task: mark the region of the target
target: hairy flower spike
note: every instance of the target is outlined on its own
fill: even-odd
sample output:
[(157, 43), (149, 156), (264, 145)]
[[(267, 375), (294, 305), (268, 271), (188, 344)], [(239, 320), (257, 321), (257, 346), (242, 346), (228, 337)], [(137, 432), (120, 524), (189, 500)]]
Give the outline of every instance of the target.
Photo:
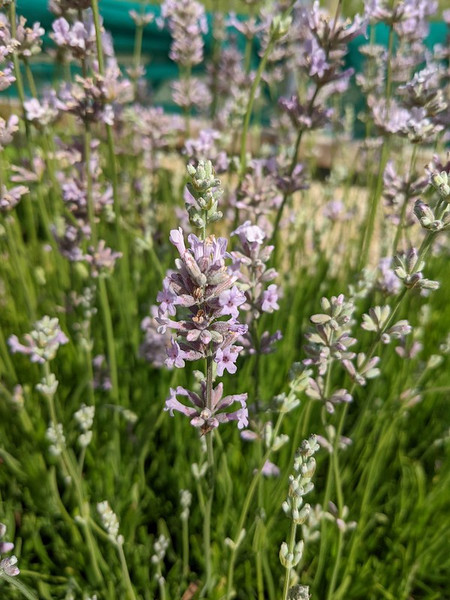
[(187, 189), (193, 200), (186, 203), (186, 208), (188, 212), (191, 224), (201, 229), (205, 229), (209, 223), (212, 223), (221, 219), (223, 215), (218, 209), (218, 202), (223, 194), (223, 190), (220, 186), (220, 180), (215, 177), (215, 173), (211, 161), (200, 160), (196, 168), (190, 164), (186, 165), (189, 178), (187, 185)]
[(36, 362), (42, 364), (51, 360), (56, 356), (59, 346), (68, 343), (68, 339), (60, 328), (58, 319), (45, 316), (34, 324), (34, 330), (24, 335), (25, 344), (21, 344), (16, 335), (12, 335), (8, 340), (11, 352), (24, 354), (30, 356), (31, 362)]
[(109, 538), (116, 544), (123, 544), (123, 536), (119, 535), (119, 522), (116, 514), (112, 510), (108, 502), (106, 500), (97, 504), (97, 509), (104, 528), (108, 534)]

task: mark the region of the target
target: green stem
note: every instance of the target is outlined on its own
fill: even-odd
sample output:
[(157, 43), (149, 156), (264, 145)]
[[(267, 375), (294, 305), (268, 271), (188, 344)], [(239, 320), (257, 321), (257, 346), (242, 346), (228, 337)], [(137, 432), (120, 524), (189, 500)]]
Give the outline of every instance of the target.
[(403, 230), (406, 211), (410, 197), (409, 193), (410, 191), (410, 186), (412, 179), (418, 152), (418, 145), (414, 143), (413, 151), (411, 155), (411, 159), (410, 164), (408, 175), (408, 187), (405, 193), (405, 197), (401, 209), (400, 217), (395, 236), (392, 249), (392, 255), (396, 254), (399, 241)]
[[(28, 142), (30, 139), (30, 129), (28, 120), (26, 118), (26, 112), (24, 107), (25, 97), (22, 75), (20, 69), (20, 65), (18, 56), (16, 52), (13, 52), (13, 57), (14, 72), (16, 80), (16, 85), (24, 119), (26, 131), (26, 135)], [(11, 31), (11, 38), (15, 40), (17, 31), (16, 26), (16, 4), (15, 0), (11, 2), (9, 10), (9, 16)]]
[(118, 543), (117, 545), (123, 576), (124, 578), (129, 600), (136, 600), (136, 598), (131, 581), (127, 564), (125, 555), (123, 549), (123, 543)]
[(189, 527), (188, 518), (182, 518), (182, 541), (183, 563), (183, 578), (186, 579), (189, 574)]
[[(24, 302), (27, 308), (28, 315), (31, 321), (36, 320), (36, 300), (33, 286), (29, 279), (29, 271), (23, 261), (21, 256), (18, 251), (17, 245), (22, 245), (21, 235), (18, 226), (14, 232), (8, 219), (4, 219), (4, 223), (7, 236), (11, 259), (14, 270), (19, 279), (22, 290)], [(16, 225), (15, 220), (13, 225)]]
[(95, 210), (92, 189), (92, 178), (90, 165), (91, 159), (91, 137), (90, 124), (87, 120), (85, 123), (84, 148), (84, 163), (86, 182), (87, 205), (88, 213), (88, 219), (90, 227), (92, 244), (96, 249), (98, 242), (97, 226), (95, 219)]
[[(290, 581), (292, 569), (292, 566), (288, 566), (286, 569), (283, 591), (283, 597), (282, 595), (283, 600), (288, 600), (288, 594), (290, 587)], [(293, 520), (291, 526), (288, 547), (290, 555), (294, 553), (297, 525)]]
[(38, 600), (36, 596), (20, 581), (15, 578), (17, 577), (11, 577), (5, 573), (0, 574), (0, 579), (3, 579), (8, 582), (11, 586), (20, 591), (23, 596), (29, 600)]
[(134, 45), (133, 61), (135, 72), (136, 77), (134, 82), (134, 86), (135, 100), (137, 95), (138, 77), (138, 70), (140, 66), (142, 50), (142, 46), (144, 26), (140, 24), (136, 26)]
[(111, 376), (112, 387), (111, 394), (113, 399), (117, 402), (119, 401), (119, 389), (118, 374), (113, 326), (111, 312), (105, 280), (104, 278), (100, 277), (98, 282), (99, 288), (100, 302), (102, 310), (106, 335), (106, 340), (108, 355), (108, 359)]
[[(137, 346), (137, 342), (133, 333), (132, 320), (130, 317), (137, 314), (135, 294), (130, 293), (131, 287), (129, 273), (129, 259), (128, 248), (123, 235), (123, 229), (121, 225), (121, 214), (120, 195), (118, 173), (114, 140), (113, 128), (110, 124), (106, 124), (107, 140), (109, 159), (109, 166), (111, 173), (115, 219), (116, 238), (118, 242), (119, 249), (122, 254), (122, 258), (119, 262), (119, 271), (121, 280), (122, 290), (120, 308), (121, 306), (121, 315), (133, 347)], [(97, 49), (99, 74), (104, 77), (105, 75), (105, 69), (102, 42), (102, 34), (100, 22), (100, 15), (98, 5), (98, 0), (92, 0), (92, 8), (95, 31), (96, 31), (96, 43)]]
[(334, 563), (332, 575), (330, 584), (327, 595), (327, 600), (333, 600), (334, 591), (336, 586), (336, 583), (340, 565), (342, 554), (344, 533), (340, 529), (339, 531), (338, 542), (338, 546), (336, 558)]
[(162, 575), (161, 567), (160, 563), (158, 563), (157, 576), (159, 589), (160, 591), (160, 600), (166, 600), (165, 580), (163, 576)]
[(241, 138), (240, 157), (239, 186), (245, 176), (246, 166), (246, 161), (247, 139), (250, 121), (257, 89), (258, 89), (268, 58), (274, 46), (274, 40), (271, 38), (260, 62), (254, 80), (252, 84), (245, 114)]
[[(239, 538), (244, 527), (245, 521), (254, 495), (257, 488), (258, 482), (261, 476), (264, 465), (269, 458), (272, 452), (272, 448), (269, 448), (266, 452), (261, 462), (261, 466), (254, 475), (247, 492), (235, 532), (234, 539), (234, 546), (231, 550), (231, 555), (228, 570), (226, 600), (230, 600), (233, 596), (233, 581), (235, 564), (240, 544), (238, 545)], [(273, 435), (273, 440), (277, 437), (282, 421), (284, 417), (284, 413), (280, 413), (274, 428)]]
[[(321, 519), (320, 545), (318, 563), (315, 575), (313, 586), (317, 593), (319, 583), (321, 579), (325, 567), (326, 551), (327, 551), (326, 536), (327, 523), (325, 519)], [(327, 510), (331, 495), (332, 469), (332, 462), (330, 457), (328, 468), (324, 498), (322, 505), (323, 510)]]
[[(281, 220), (284, 209), (291, 194), (285, 192), (275, 219), (273, 231), (270, 242), (271, 245), (275, 244), (275, 252), (277, 250), (276, 239), (278, 234), (279, 224)], [(288, 176), (291, 177), (297, 164), (299, 150), (305, 129), (301, 127), (298, 132), (294, 147), (292, 158), (288, 172)], [(314, 107), (314, 104), (322, 85), (317, 84), (308, 106), (307, 113), (310, 114)]]
[(394, 30), (392, 22), (389, 27), (388, 47), (387, 66), (386, 91), (386, 109), (388, 112), (390, 105), (392, 90), (392, 59), (394, 43)]
[[(370, 208), (367, 223), (364, 230), (363, 247), (360, 257), (359, 266), (360, 271), (367, 263), (374, 231), (377, 212), (382, 190), (382, 177), (386, 165), (389, 152), (389, 138), (384, 138), (383, 143), (376, 185), (371, 200)], [(394, 39), (394, 30), (391, 23), (389, 31), (387, 66), (386, 92), (386, 116), (389, 112), (392, 90), (392, 59)]]
[[(72, 458), (64, 446), (61, 453), (61, 465), (63, 469), (70, 477), (74, 484), (76, 494), (78, 501), (79, 509), (82, 519), (86, 543), (91, 557), (95, 580), (96, 583), (102, 582), (103, 578), (100, 570), (98, 564), (97, 556), (99, 552), (91, 533), (90, 524), (90, 511), (88, 502), (85, 499), (82, 485), (82, 481), (77, 468), (73, 463)], [(56, 431), (58, 422), (53, 395), (47, 396), (51, 422)], [(47, 380), (50, 374), (50, 368), (48, 362), (45, 362), (43, 366), (44, 374)]]
[(37, 98), (38, 96), (37, 90), (34, 79), (33, 75), (29, 62), (27, 58), (23, 58), (23, 61), (25, 66), (25, 70), (29, 88), (30, 88), (30, 92), (33, 97), (33, 98)]
[[(208, 491), (207, 499), (205, 505), (205, 509), (203, 525), (204, 557), (205, 561), (206, 581), (202, 593), (210, 594), (212, 589), (211, 533), (211, 517), (215, 483), (215, 469), (213, 447), (213, 432), (206, 433), (208, 469), (207, 473)], [(213, 356), (208, 356), (206, 360), (206, 403), (208, 411), (212, 409), (213, 364)]]
[(386, 137), (383, 142), (376, 183), (373, 193), (371, 197), (370, 206), (366, 225), (363, 231), (362, 250), (359, 263), (358, 270), (361, 270), (367, 263), (372, 240), (374, 232), (377, 213), (383, 185), (383, 175), (389, 155), (389, 141)]

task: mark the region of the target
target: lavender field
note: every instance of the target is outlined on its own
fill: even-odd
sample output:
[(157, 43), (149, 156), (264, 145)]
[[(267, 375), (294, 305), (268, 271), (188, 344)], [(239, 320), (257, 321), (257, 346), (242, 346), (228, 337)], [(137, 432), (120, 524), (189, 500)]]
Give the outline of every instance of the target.
[[(114, 53), (119, 38), (108, 31), (107, 0), (49, 0), (47, 29), (30, 19), (20, 1), (0, 0), (0, 600), (61, 600), (450, 600), (450, 278), (448, 273), (450, 213), (450, 13), (434, 0), (383, 0), (316, 2), (305, 0), (250, 0), (228, 3), (166, 0), (157, 5), (117, 2), (116, 15), (134, 31), (129, 53)], [(162, 54), (171, 76), (162, 83), (152, 76), (157, 59), (146, 51), (149, 41), (169, 40)], [(442, 38), (429, 36), (439, 24)]]

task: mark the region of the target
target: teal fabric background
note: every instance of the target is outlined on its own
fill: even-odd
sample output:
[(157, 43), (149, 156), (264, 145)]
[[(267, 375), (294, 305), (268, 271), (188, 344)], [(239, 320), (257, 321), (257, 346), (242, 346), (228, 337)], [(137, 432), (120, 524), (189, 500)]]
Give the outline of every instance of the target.
[[(147, 77), (154, 89), (158, 89), (161, 84), (177, 77), (178, 71), (177, 67), (168, 57), (171, 40), (168, 30), (160, 30), (154, 20), (144, 31), (142, 53), (147, 72)], [(131, 8), (139, 12), (141, 8), (141, 3), (119, 0), (100, 0), (100, 11), (103, 17), (105, 28), (111, 33), (115, 49), (119, 59), (126, 62), (126, 56), (131, 57), (133, 52), (135, 29), (134, 24), (128, 13)], [(54, 16), (47, 8), (47, 2), (40, 0), (17, 0), (17, 14), (25, 16), (30, 24), (38, 20), (46, 31), (44, 42), (44, 53), (33, 60), (33, 70), (38, 85), (52, 84), (55, 80), (63, 77), (63, 73), (58, 70), (45, 55), (45, 50), (55, 46), (49, 36)], [(368, 40), (361, 36), (350, 43), (350, 50), (346, 58), (346, 65), (354, 68), (356, 72), (361, 70), (364, 59), (358, 51), (359, 46)], [(432, 48), (436, 43), (445, 43), (447, 29), (445, 23), (441, 22), (431, 23), (430, 33), (426, 41), (428, 47)], [(387, 45), (388, 29), (385, 25), (377, 25), (375, 34), (376, 42)], [(205, 57), (211, 55), (212, 37), (210, 32), (205, 38)], [(148, 5), (145, 11), (154, 13), (156, 17), (160, 16), (160, 7), (156, 5)], [(15, 95), (15, 87), (11, 86), (3, 95)], [(197, 71), (203, 70), (200, 65)]]

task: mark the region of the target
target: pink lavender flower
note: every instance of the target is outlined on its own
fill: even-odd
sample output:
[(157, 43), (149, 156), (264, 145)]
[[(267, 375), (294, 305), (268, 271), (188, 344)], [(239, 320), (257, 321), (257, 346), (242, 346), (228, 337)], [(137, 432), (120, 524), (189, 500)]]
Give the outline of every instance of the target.
[(395, 134), (404, 131), (410, 118), (410, 113), (406, 108), (402, 107), (392, 98), (388, 104), (385, 98), (377, 98), (373, 95), (369, 95), (367, 102), (375, 124), (380, 130), (388, 134)]
[[(17, 560), (16, 556), (12, 555), (12, 556), (4, 558), (0, 560), (0, 579), (3, 573), (11, 577), (19, 575), (20, 571), (17, 565)], [(6, 526), (2, 523), (0, 523), (0, 555), (7, 553), (12, 551), (14, 547), (13, 543), (1, 541), (6, 533)]]
[(377, 280), (377, 285), (381, 290), (387, 294), (395, 295), (399, 292), (401, 288), (401, 284), (394, 271), (392, 267), (392, 257), (385, 257), (380, 259), (378, 266), (379, 274)]
[(34, 23), (32, 28), (26, 26), (26, 19), (22, 16), (21, 16), (17, 25), (15, 39), (18, 44), (14, 51), (20, 56), (26, 58), (33, 56), (41, 52), (42, 40), (45, 30), (41, 27), (39, 22)]
[(20, 353), (29, 356), (31, 361), (43, 364), (51, 360), (55, 357), (60, 346), (66, 344), (69, 340), (60, 328), (58, 319), (45, 316), (34, 324), (34, 328), (31, 332), (24, 335), (24, 344), (20, 343), (16, 335), (12, 335), (8, 340), (9, 347), (12, 353)]
[(237, 369), (236, 363), (239, 353), (243, 348), (242, 346), (229, 346), (224, 349), (219, 348), (214, 359), (217, 364), (217, 375), (221, 377), (226, 369), (231, 375), (232, 374), (236, 373)]
[(226, 315), (230, 315), (234, 318), (237, 319), (239, 315), (238, 307), (242, 305), (246, 300), (245, 296), (235, 285), (232, 288), (224, 291), (219, 297), (219, 303), (222, 308), (221, 314)]
[(185, 140), (185, 153), (193, 162), (197, 162), (208, 159), (214, 163), (216, 172), (221, 173), (227, 171), (230, 161), (226, 153), (222, 150), (218, 149), (217, 144), (222, 137), (220, 132), (214, 129), (201, 129), (197, 138)]
[(22, 196), (29, 193), (29, 188), (25, 186), (21, 185), (13, 187), (8, 190), (5, 185), (2, 184), (0, 190), (0, 211), (4, 212), (12, 210), (20, 201)]
[(94, 374), (94, 378), (92, 384), (94, 389), (101, 389), (105, 391), (108, 391), (112, 389), (112, 385), (109, 370), (106, 361), (105, 356), (101, 354), (96, 356), (92, 359), (92, 363)]
[(158, 329), (159, 325), (156, 319), (158, 315), (158, 306), (152, 306), (150, 310), (150, 316), (144, 318), (140, 325), (145, 334), (144, 340), (140, 347), (140, 355), (151, 363), (155, 367), (159, 368), (163, 366), (167, 358), (167, 348), (173, 339), (167, 331), (165, 334), (158, 333)]
[(169, 368), (172, 367), (183, 368), (185, 365), (184, 357), (184, 353), (181, 349), (178, 343), (172, 338), (170, 344), (170, 345), (167, 349), (167, 358), (165, 363)]
[(14, 544), (10, 542), (6, 542), (2, 541), (6, 533), (6, 526), (2, 523), (0, 523), (0, 555), (3, 554), (7, 553), (13, 550), (14, 546)]
[(107, 88), (104, 78), (95, 72), (93, 77), (85, 78), (79, 76), (75, 76), (75, 83), (62, 85), (59, 94), (62, 110), (66, 111), (76, 116), (82, 121), (96, 123), (101, 122), (112, 125), (114, 121), (114, 114), (113, 109), (107, 98)]
[(24, 102), (24, 106), (26, 114), (26, 119), (38, 127), (45, 127), (55, 122), (64, 106), (58, 99), (54, 90), (50, 90), (41, 100), (34, 98)]
[(206, 108), (211, 102), (211, 97), (210, 92), (206, 84), (198, 78), (193, 77), (188, 79), (181, 79), (172, 83), (173, 96), (173, 100), (179, 107), (187, 109), (192, 107), (201, 108)]
[(6, 90), (16, 79), (14, 75), (14, 69), (12, 64), (8, 64), (7, 66), (3, 67), (0, 71), (0, 92)]
[(275, 284), (271, 284), (263, 293), (262, 301), (261, 306), (262, 311), (270, 313), (274, 311), (279, 309), (278, 300), (278, 296), (277, 287)]
[[(96, 53), (96, 34), (92, 11), (93, 10), (89, 9), (83, 13), (83, 21), (77, 20), (71, 23), (63, 17), (55, 20), (52, 25), (53, 32), (49, 35), (58, 47), (59, 51), (66, 53), (72, 58), (77, 59), (84, 59), (90, 57), (94, 57)], [(112, 56), (112, 49), (107, 36), (102, 27), (102, 41), (103, 50), (108, 56)], [(102, 18), (99, 23), (102, 25)]]
[(310, 103), (301, 103), (297, 96), (293, 96), (290, 98), (282, 98), (279, 100), (279, 104), (282, 109), (287, 112), (294, 126), (298, 129), (312, 130), (322, 127), (330, 121), (333, 111), (331, 108), (326, 108), (322, 106), (315, 106)]
[(91, 245), (88, 249), (88, 253), (83, 256), (83, 259), (90, 265), (91, 271), (91, 276), (94, 278), (102, 277), (103, 278), (109, 276), (114, 269), (116, 261), (118, 258), (122, 257), (122, 253), (114, 251), (110, 248), (106, 247), (106, 243), (104, 240), (100, 240), (96, 248)]
[[(207, 394), (205, 381), (201, 382), (201, 390), (200, 394), (187, 390), (179, 385), (176, 389), (170, 389), (170, 395), (165, 404), (165, 409), (172, 417), (174, 410), (186, 415), (190, 420), (191, 425), (200, 429), (203, 435), (218, 427), (220, 423), (236, 421), (239, 429), (242, 429), (248, 425), (248, 411), (246, 405), (247, 394), (242, 394), (223, 397), (223, 384), (219, 382), (218, 386), (212, 389), (211, 398), (211, 408), (207, 408), (206, 397)], [(187, 406), (178, 400), (176, 396), (181, 396), (186, 397), (192, 406)], [(231, 412), (226, 411), (233, 403), (240, 403), (240, 408)]]
[(11, 115), (7, 121), (0, 117), (0, 151), (4, 149), (13, 139), (13, 134), (18, 131), (19, 119), (17, 115)]

